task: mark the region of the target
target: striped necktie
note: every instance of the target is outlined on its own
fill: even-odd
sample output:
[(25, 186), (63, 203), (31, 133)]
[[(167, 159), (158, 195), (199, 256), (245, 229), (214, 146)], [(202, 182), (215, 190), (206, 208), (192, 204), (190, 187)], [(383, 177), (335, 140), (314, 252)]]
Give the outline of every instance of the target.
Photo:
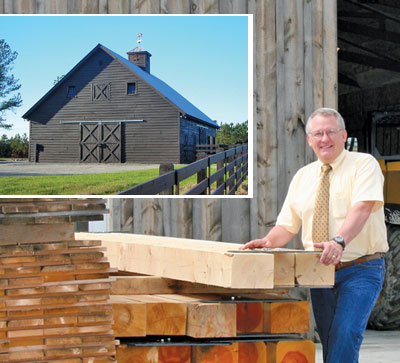
[(314, 243), (320, 242), (324, 242), (329, 240), (329, 189), (330, 185), (329, 178), (329, 173), (332, 169), (331, 165), (325, 163), (322, 167), (322, 173), (323, 173), (318, 189), (315, 201), (313, 218), (312, 227), (312, 239)]

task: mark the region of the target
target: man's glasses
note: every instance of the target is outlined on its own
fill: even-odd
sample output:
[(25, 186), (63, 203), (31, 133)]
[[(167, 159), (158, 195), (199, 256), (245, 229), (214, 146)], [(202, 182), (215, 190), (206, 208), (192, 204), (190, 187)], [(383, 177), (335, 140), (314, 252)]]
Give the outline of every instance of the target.
[(339, 132), (343, 131), (343, 129), (331, 129), (329, 130), (325, 130), (327, 131), (320, 130), (312, 132), (309, 133), (310, 136), (315, 139), (322, 139), (325, 133), (329, 138), (332, 138), (336, 136)]

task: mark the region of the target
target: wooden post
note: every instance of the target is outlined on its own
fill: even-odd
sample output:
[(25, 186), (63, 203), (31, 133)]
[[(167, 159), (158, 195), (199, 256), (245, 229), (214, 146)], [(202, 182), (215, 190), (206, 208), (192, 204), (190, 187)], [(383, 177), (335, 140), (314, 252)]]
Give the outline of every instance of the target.
[[(207, 168), (203, 168), (205, 169), (201, 169), (197, 174), (197, 184), (198, 184), (207, 178)], [(207, 154), (204, 152), (199, 152), (201, 153), (197, 153), (197, 160), (203, 159), (203, 158), (207, 157)], [(203, 195), (207, 194), (207, 188), (204, 192), (203, 192), (199, 194)]]
[[(170, 172), (174, 170), (174, 164), (172, 163), (166, 163), (164, 164), (160, 164), (159, 170), (159, 174), (160, 176)], [(173, 186), (169, 188), (168, 188), (158, 194), (162, 195), (173, 195), (174, 193), (174, 188)]]
[[(226, 187), (230, 186), (229, 187), (229, 190), (230, 192), (233, 188), (235, 184), (235, 181), (234, 180), (230, 182), (229, 183)], [(227, 162), (230, 163), (234, 161), (235, 157), (235, 155), (231, 155), (233, 156), (228, 157)], [(229, 171), (229, 177), (231, 177), (234, 173), (235, 172), (234, 168)]]
[[(224, 159), (217, 162), (217, 171), (223, 168), (224, 168), (225, 164), (225, 159)], [(224, 183), (225, 177), (222, 178), (217, 180), (217, 187), (221, 186)], [(216, 153), (219, 153), (224, 151), (224, 149), (218, 145), (216, 149)]]

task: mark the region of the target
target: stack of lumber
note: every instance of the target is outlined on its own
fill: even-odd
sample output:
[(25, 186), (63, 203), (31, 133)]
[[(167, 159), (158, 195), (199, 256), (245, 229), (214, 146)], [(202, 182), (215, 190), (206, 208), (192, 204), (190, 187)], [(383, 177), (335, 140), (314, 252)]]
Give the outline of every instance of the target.
[(117, 350), (117, 358), (119, 363), (138, 362), (238, 362), (242, 363), (261, 362), (315, 362), (315, 347), (313, 342), (303, 338), (310, 328), (308, 301), (296, 301), (291, 297), (289, 288), (297, 286), (332, 286), (334, 281), (334, 270), (319, 263), (320, 253), (309, 253), (297, 251), (260, 251), (240, 252), (237, 244), (126, 234), (96, 234), (78, 233), (78, 238), (84, 240), (99, 239), (107, 248), (107, 255), (113, 267), (125, 272), (125, 276), (117, 276), (112, 288), (111, 302), (113, 306), (115, 336), (122, 340)]
[(15, 362), (56, 362), (73, 363), (94, 362), (99, 363), (115, 361), (115, 341), (113, 331), (113, 313), (109, 298), (112, 280), (109, 276), (111, 270), (100, 241), (88, 240), (76, 240), (74, 234), (74, 222), (78, 222), (101, 219), (106, 211), (104, 201), (100, 199), (70, 199), (64, 198), (30, 199), (26, 198), (14, 199), (0, 199), (0, 361)]
[[(234, 295), (221, 289), (208, 286), (192, 284), (188, 289), (177, 284), (175, 293), (163, 294), (167, 290), (171, 290), (170, 280), (156, 277), (140, 276), (119, 276), (113, 284), (111, 299), (114, 313), (114, 333), (122, 341), (117, 350), (117, 358), (119, 363), (142, 362), (238, 362), (242, 363), (259, 362), (315, 362), (315, 347), (313, 342), (303, 339), (299, 334), (308, 332), (310, 328), (308, 301), (298, 301), (291, 299), (288, 290), (250, 291), (245, 290), (239, 295), (237, 289)], [(137, 294), (139, 287), (143, 286), (142, 294)], [(138, 288), (131, 291), (130, 286)]]

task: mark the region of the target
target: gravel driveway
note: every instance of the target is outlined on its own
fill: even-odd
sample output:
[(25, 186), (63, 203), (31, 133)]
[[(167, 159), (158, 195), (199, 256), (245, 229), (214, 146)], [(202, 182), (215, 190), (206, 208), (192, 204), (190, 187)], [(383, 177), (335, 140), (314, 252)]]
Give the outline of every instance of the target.
[(155, 169), (159, 169), (159, 164), (138, 164), (134, 163), (112, 164), (100, 164), (60, 163), (35, 163), (24, 161), (14, 161), (8, 162), (0, 162), (0, 177), (13, 176), (33, 176), (56, 175), (86, 174), (119, 172), (136, 170)]

